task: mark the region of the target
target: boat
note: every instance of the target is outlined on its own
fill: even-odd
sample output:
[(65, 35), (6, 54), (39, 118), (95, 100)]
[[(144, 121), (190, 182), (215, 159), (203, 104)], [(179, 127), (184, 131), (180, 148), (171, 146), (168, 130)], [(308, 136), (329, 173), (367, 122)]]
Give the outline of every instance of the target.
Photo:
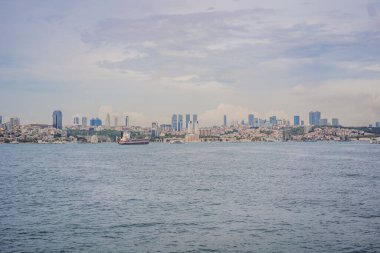
[(11, 144), (18, 144), (20, 143), (16, 140), (13, 141), (9, 143)]
[(184, 140), (180, 139), (174, 139), (169, 142), (171, 144), (185, 144)]
[(149, 140), (145, 139), (130, 139), (130, 137), (128, 133), (124, 133), (123, 132), (122, 137), (118, 142), (119, 145), (140, 145), (149, 144)]

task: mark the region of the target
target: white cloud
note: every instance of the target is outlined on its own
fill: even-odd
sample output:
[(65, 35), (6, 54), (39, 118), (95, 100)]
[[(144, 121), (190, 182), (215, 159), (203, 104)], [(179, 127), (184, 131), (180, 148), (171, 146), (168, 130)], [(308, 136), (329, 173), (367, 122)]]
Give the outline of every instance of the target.
[(297, 103), (307, 105), (311, 108), (319, 109), (327, 118), (339, 117), (344, 125), (366, 125), (370, 122), (380, 121), (380, 80), (337, 79), (339, 80), (330, 80), (320, 83), (312, 85), (302, 85), (296, 86), (292, 89), (291, 96), (295, 99)]

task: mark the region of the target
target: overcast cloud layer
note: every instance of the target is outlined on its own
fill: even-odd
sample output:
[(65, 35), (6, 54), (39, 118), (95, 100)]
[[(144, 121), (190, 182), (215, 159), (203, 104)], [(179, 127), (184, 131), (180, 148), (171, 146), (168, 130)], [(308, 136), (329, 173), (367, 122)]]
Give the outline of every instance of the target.
[(63, 111), (65, 124), (71, 123), (73, 115), (102, 116), (109, 110), (115, 115), (131, 114), (132, 123), (148, 125), (152, 120), (168, 124), (172, 113), (198, 113), (202, 125), (222, 124), (222, 114), (227, 114), (230, 120), (242, 120), (251, 112), (260, 117), (275, 115), (281, 118), (291, 118), (295, 113), (307, 121), (307, 115), (310, 110), (321, 110), (323, 118), (339, 117), (343, 125), (366, 125), (380, 120), (380, 1), (353, 0), (285, 1), (220, 0), (208, 1), (181, 0), (99, 1), (16, 1), (0, 1), (0, 115), (21, 117), (22, 122), (39, 122), (50, 123), (52, 111), (59, 108)]

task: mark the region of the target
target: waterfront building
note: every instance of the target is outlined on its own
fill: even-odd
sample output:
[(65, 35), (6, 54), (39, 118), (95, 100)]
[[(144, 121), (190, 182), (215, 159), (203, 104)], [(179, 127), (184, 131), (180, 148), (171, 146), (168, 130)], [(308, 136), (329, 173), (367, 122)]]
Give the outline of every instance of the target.
[(250, 127), (254, 127), (254, 115), (253, 114), (249, 114), (248, 117), (248, 122)]
[(339, 121), (339, 119), (337, 118), (332, 118), (332, 126), (335, 127), (339, 127), (340, 126)]
[(300, 116), (295, 115), (294, 118), (294, 126), (299, 126), (300, 124)]
[(59, 110), (55, 110), (57, 111), (54, 111), (52, 116), (53, 118), (53, 128), (60, 129), (62, 129), (62, 124), (63, 116), (61, 111)]
[(101, 119), (97, 118), (91, 118), (90, 121), (90, 126), (96, 126), (94, 127), (101, 126), (102, 124), (102, 123)]
[(269, 121), (272, 126), (275, 125), (277, 125), (277, 117), (275, 116), (271, 116), (273, 117), (270, 117)]
[(199, 135), (202, 136), (211, 136), (211, 129), (199, 129)]
[(380, 128), (380, 122), (376, 122), (375, 126), (377, 127), (375, 128)]
[(319, 124), (319, 126), (324, 126), (322, 127), (328, 126), (328, 119), (320, 119)]
[(0, 116), (0, 124), (2, 124), (3, 119), (1, 115)]
[(160, 136), (159, 127), (159, 126), (157, 122), (153, 122), (152, 124), (151, 131), (151, 137), (156, 138), (154, 137), (158, 137)]
[(198, 123), (198, 121), (197, 114), (193, 114), (193, 126), (194, 130), (195, 128)]
[(183, 115), (182, 114), (178, 114), (178, 128), (177, 126), (178, 131), (181, 131), (183, 128)]
[(129, 116), (125, 116), (125, 127), (127, 127), (128, 129), (129, 125)]
[(87, 127), (87, 117), (82, 117), (82, 127), (85, 128)]
[(224, 115), (223, 122), (223, 124), (226, 128), (227, 124), (227, 115)]
[(80, 120), (79, 116), (75, 116), (73, 119), (73, 121), (74, 125), (78, 126), (80, 121)]
[(185, 118), (186, 122), (186, 129), (190, 128), (189, 127), (189, 122), (191, 121), (191, 117), (190, 114), (186, 114)]
[(118, 125), (118, 118), (119, 117), (115, 116), (114, 121), (114, 126), (117, 127)]
[(173, 114), (172, 117), (172, 130), (174, 131), (178, 131), (178, 118), (177, 114)]
[(313, 125), (318, 126), (321, 118), (321, 113), (318, 111), (314, 111), (316, 112), (311, 111), (310, 113), (309, 111), (309, 125)]
[(305, 121), (301, 120), (301, 126), (304, 126), (304, 122)]

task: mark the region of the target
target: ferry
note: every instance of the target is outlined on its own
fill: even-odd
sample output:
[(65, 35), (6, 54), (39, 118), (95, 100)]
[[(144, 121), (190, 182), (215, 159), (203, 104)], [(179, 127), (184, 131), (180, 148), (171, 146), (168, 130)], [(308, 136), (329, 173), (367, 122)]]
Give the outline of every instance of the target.
[(124, 133), (123, 135), (122, 133), (122, 137), (118, 142), (119, 145), (140, 145), (149, 144), (149, 140), (143, 139), (130, 139), (130, 137), (128, 133)]

